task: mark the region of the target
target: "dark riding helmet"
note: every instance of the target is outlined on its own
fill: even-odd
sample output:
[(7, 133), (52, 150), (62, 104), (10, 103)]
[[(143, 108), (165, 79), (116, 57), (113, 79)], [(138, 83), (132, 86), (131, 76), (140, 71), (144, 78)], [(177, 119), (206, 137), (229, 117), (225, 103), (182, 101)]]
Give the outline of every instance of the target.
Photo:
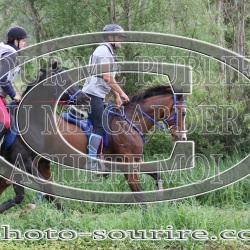
[(122, 27), (116, 24), (108, 24), (104, 26), (103, 31), (104, 32), (117, 32), (117, 34), (116, 35), (124, 37), (127, 37)]
[(6, 33), (5, 37), (7, 41), (12, 41), (16, 39), (18, 40), (28, 38), (27, 31), (26, 33), (25, 29), (19, 26), (12, 26), (14, 27), (10, 27), (6, 32)]

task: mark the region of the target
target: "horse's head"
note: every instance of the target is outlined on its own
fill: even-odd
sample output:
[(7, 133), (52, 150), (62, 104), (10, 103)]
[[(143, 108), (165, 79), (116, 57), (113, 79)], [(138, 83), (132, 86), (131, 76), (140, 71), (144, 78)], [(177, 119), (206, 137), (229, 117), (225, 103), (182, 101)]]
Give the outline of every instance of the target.
[[(155, 118), (164, 122), (167, 126), (171, 133), (173, 142), (174, 141), (186, 141), (187, 139), (185, 126), (186, 108), (185, 102), (183, 94), (177, 94), (173, 93), (172, 88), (168, 86), (168, 87), (162, 85), (151, 88), (147, 92), (149, 93), (146, 95), (151, 95), (157, 98), (157, 104), (158, 102), (160, 108), (159, 110), (160, 116)], [(164, 108), (161, 107), (163, 106)]]
[[(55, 68), (57, 69), (53, 69), (48, 73), (52, 75), (52, 80), (54, 84), (55, 88), (62, 88), (67, 89), (60, 98), (60, 102), (72, 103), (80, 105), (88, 105), (90, 100), (90, 98), (75, 85), (72, 85), (73, 81), (71, 77), (62, 69), (59, 69)], [(70, 86), (69, 88), (66, 86)], [(55, 90), (56, 94), (57, 90)]]
[[(51, 69), (48, 70), (44, 69), (40, 69), (39, 72), (38, 77), (32, 83), (28, 84), (28, 85), (22, 96), (23, 96), (31, 89), (37, 84), (44, 80), (48, 78), (50, 78), (52, 82), (55, 87), (55, 101), (58, 100), (59, 96), (57, 96), (60, 91), (58, 90), (65, 90), (63, 94), (60, 98), (60, 102), (70, 103), (74, 103), (80, 105), (86, 105), (89, 103), (90, 99), (87, 95), (80, 90), (78, 88), (76, 85), (71, 85), (73, 84), (73, 80), (71, 78), (62, 68), (58, 67), (57, 62), (53, 62), (55, 63), (51, 64)], [(70, 86), (69, 88), (67, 87)]]
[(187, 139), (186, 133), (187, 133), (185, 126), (186, 111), (186, 107), (185, 102), (183, 95), (177, 95), (173, 94), (173, 105), (171, 109), (169, 118), (166, 120), (165, 121), (168, 125), (172, 135), (172, 140), (175, 141), (186, 141)]
[(157, 121), (163, 121), (171, 132), (173, 141), (187, 141), (185, 126), (185, 122), (186, 108), (184, 98), (184, 96), (180, 94), (175, 94), (169, 86), (160, 85), (147, 89), (142, 93), (132, 97), (130, 101), (133, 105), (137, 102), (140, 106), (144, 116), (148, 118), (144, 120), (149, 122), (145, 127), (149, 128), (154, 124), (164, 129), (164, 127)]

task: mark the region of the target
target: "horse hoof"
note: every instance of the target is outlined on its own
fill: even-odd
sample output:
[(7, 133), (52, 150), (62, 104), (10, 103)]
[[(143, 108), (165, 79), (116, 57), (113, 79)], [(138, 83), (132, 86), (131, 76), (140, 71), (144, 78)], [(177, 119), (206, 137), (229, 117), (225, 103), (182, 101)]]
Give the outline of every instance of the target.
[(19, 216), (20, 217), (22, 217), (26, 214), (30, 212), (36, 208), (36, 205), (34, 204), (28, 204), (25, 206), (24, 207)]
[(163, 190), (163, 184), (162, 180), (159, 180), (157, 184), (158, 190)]
[(108, 173), (98, 173), (97, 171), (96, 176), (98, 177), (102, 177), (107, 179), (109, 175)]

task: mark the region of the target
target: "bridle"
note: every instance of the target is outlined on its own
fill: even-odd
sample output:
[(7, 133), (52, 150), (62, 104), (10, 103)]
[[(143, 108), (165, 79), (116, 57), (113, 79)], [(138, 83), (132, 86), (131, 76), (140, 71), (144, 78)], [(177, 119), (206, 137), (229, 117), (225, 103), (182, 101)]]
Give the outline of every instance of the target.
[[(173, 108), (174, 110), (174, 115), (167, 119), (163, 120), (164, 123), (168, 125), (169, 127), (168, 130), (172, 132), (172, 131), (174, 127), (177, 128), (177, 105), (181, 105), (185, 104), (185, 101), (184, 100), (178, 101), (177, 100), (176, 94), (173, 94), (173, 105), (170, 111), (170, 114)], [(119, 117), (123, 119), (129, 123), (140, 135), (142, 138), (144, 144), (146, 144), (146, 140), (144, 135), (142, 131), (134, 124), (133, 125), (132, 121), (127, 118), (124, 110), (124, 106), (121, 106), (121, 113), (116, 113), (118, 112), (111, 110), (113, 109), (117, 109), (116, 107), (112, 107), (111, 103), (110, 102), (108, 105), (108, 118), (110, 114), (111, 115), (114, 115)], [(153, 122), (153, 124), (164, 130), (165, 130), (165, 126), (164, 126), (149, 115), (146, 112), (141, 109), (141, 113), (146, 117)], [(184, 130), (175, 130), (175, 132), (180, 133), (185, 133), (188, 131)], [(170, 120), (171, 121), (174, 120), (174, 124), (171, 126), (169, 126), (169, 124)], [(128, 103), (136, 108), (136, 105), (130, 102)], [(125, 146), (125, 144), (120, 144), (121, 146)]]
[[(177, 101), (177, 99), (176, 94), (173, 94), (173, 101), (174, 99), (173, 105), (170, 111), (173, 109), (174, 109), (174, 115), (171, 117), (165, 120), (164, 119), (164, 123), (168, 124), (169, 126), (169, 122), (173, 120), (174, 120), (174, 124), (168, 128), (171, 131), (174, 127), (177, 128), (177, 105), (183, 105), (185, 104), (185, 100), (183, 100)], [(189, 131), (185, 130), (177, 130), (176, 128), (175, 132), (180, 133), (186, 133)]]
[(72, 95), (69, 93), (69, 91), (64, 92), (69, 96), (69, 100), (67, 101), (69, 105), (70, 104), (71, 104), (75, 102), (77, 95), (81, 93), (82, 92), (80, 89), (78, 90)]

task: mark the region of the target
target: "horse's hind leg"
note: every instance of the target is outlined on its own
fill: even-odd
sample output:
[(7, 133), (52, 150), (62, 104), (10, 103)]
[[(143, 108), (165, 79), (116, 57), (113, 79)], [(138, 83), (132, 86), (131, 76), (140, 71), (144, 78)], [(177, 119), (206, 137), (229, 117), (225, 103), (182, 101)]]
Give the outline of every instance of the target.
[(6, 190), (12, 183), (11, 182), (7, 180), (2, 177), (0, 177), (0, 194), (1, 196), (5, 189)]
[[(5, 179), (1, 177), (0, 178), (0, 196), (4, 191), (4, 190), (8, 188), (11, 184), (10, 182), (9, 182)], [(14, 205), (10, 205), (14, 203), (14, 201), (13, 200), (9, 200), (5, 202), (0, 205), (0, 213), (1, 213), (12, 207)]]
[[(14, 199), (11, 199), (5, 202), (0, 205), (0, 213), (2, 213), (7, 210), (16, 205), (21, 203), (24, 198), (24, 187), (14, 184), (13, 183), (13, 187), (16, 195)], [(1, 181), (2, 183), (2, 180)], [(6, 183), (6, 180), (5, 181)]]

